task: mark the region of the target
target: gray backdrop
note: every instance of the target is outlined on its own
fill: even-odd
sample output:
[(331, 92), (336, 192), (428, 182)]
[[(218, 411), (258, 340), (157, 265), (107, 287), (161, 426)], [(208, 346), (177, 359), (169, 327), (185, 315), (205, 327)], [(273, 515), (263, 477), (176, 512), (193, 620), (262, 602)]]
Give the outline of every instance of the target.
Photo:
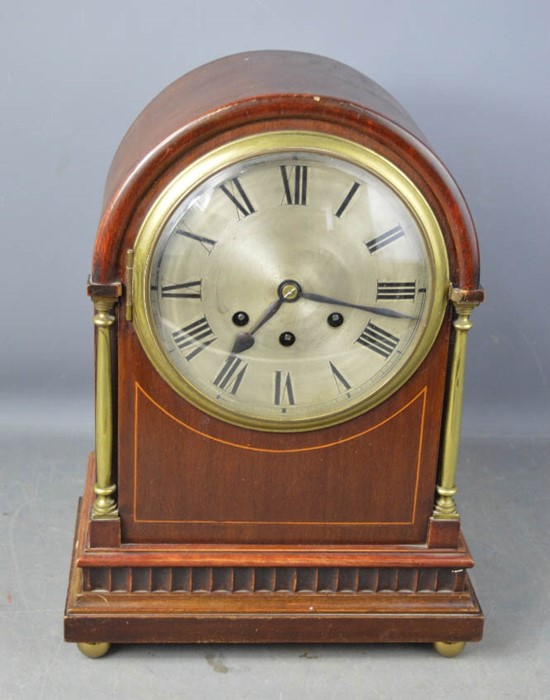
[(88, 421), (90, 416), (92, 350), (91, 307), (85, 288), (106, 171), (120, 139), (138, 112), (168, 83), (195, 66), (229, 53), (258, 48), (298, 49), (327, 55), (350, 64), (379, 82), (403, 103), (457, 179), (473, 212), (479, 234), (486, 303), (474, 314), (470, 345), (464, 430), (471, 433), (545, 433), (549, 424), (550, 327), (547, 298), (550, 257), (550, 137), (550, 3), (530, 1), (437, 0), (327, 0), (157, 1), (1, 0), (0, 7), (1, 124), (0, 243), (3, 341), (0, 346), (2, 421)]
[[(549, 511), (550, 326), (548, 296), (550, 257), (550, 1), (541, 0), (0, 0), (0, 277), (1, 301), (0, 384), (0, 698), (5, 699), (207, 698), (299, 700), (430, 698), (550, 698), (550, 604)], [(463, 441), (458, 474), (460, 515), (476, 562), (474, 582), (488, 618), (483, 642), (452, 661), (436, 657), (430, 650), (404, 645), (304, 647), (122, 647), (96, 663), (62, 642), (62, 615), (77, 498), (82, 493), (86, 454), (93, 444), (92, 309), (85, 291), (105, 175), (116, 147), (135, 115), (166, 85), (191, 68), (227, 54), (258, 48), (285, 48), (325, 54), (365, 72), (394, 94), (417, 121), (464, 191), (478, 227), (486, 302), (474, 315), (470, 343)]]

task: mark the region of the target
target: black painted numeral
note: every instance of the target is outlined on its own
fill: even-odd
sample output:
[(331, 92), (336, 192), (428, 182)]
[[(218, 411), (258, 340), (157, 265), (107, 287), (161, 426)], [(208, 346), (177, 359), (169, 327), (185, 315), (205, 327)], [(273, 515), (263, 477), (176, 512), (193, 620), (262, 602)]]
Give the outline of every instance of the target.
[(377, 300), (414, 300), (416, 293), (416, 282), (383, 282), (377, 281)]
[(182, 229), (178, 229), (174, 232), (177, 234), (189, 238), (198, 242), (206, 249), (209, 254), (210, 254), (217, 242), (217, 241), (208, 238)]
[(184, 356), (189, 361), (195, 357), (208, 346), (217, 340), (217, 339), (209, 325), (206, 317), (202, 317), (179, 330), (173, 333), (173, 339), (179, 350), (185, 351), (191, 348), (191, 352)]
[(371, 254), (383, 248), (397, 240), (403, 237), (405, 233), (401, 225), (398, 225), (386, 232), (370, 240), (365, 242), (365, 244)]
[(366, 328), (356, 341), (362, 345), (387, 359), (395, 349), (399, 342), (399, 338), (386, 331), (373, 323), (369, 322)]
[(235, 355), (231, 355), (225, 360), (224, 364), (213, 382), (215, 386), (236, 396), (248, 366), (241, 358)]
[(225, 185), (221, 185), (220, 189), (231, 201), (236, 206), (239, 218), (242, 216), (246, 217), (254, 213), (255, 210), (240, 182), (237, 177), (236, 177), (231, 180), (233, 186), (232, 191)]
[(355, 181), (354, 183), (339, 207), (335, 214), (336, 217), (340, 218), (345, 211), (361, 184)]
[(177, 284), (165, 285), (161, 286), (161, 294), (163, 298), (178, 298), (201, 299), (201, 280), (200, 280)]
[(290, 205), (307, 205), (308, 166), (302, 166), (298, 165), (288, 168), (284, 165), (280, 165), (280, 169), (284, 187), (284, 192), (286, 203)]
[(347, 393), (351, 389), (351, 385), (333, 363), (329, 361), (330, 368), (337, 387), (339, 393)]
[(276, 406), (291, 405), (295, 405), (294, 391), (290, 372), (286, 372), (277, 370), (275, 372), (275, 380), (274, 403)]

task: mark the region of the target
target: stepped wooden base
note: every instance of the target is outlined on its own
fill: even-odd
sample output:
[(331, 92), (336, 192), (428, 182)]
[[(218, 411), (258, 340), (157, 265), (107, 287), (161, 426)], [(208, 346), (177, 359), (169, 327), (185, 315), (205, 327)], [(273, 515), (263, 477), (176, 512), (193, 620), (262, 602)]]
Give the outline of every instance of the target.
[(480, 611), (470, 589), (461, 604), (447, 596), (433, 604), (411, 596), (365, 596), (351, 601), (345, 596), (281, 596), (234, 600), (223, 596), (195, 596), (186, 598), (173, 594), (144, 594), (135, 596), (112, 594), (77, 594), (69, 599), (65, 622), (65, 640), (71, 642), (153, 643), (291, 643), (446, 642), (479, 641), (482, 633), (482, 621)]
[[(79, 511), (65, 616), (65, 640), (79, 643), (83, 650), (96, 643), (268, 643), (455, 642), (478, 641), (482, 636), (483, 616), (467, 574), (472, 560), (462, 538), (458, 549), (430, 548), (426, 546), (316, 547), (185, 546), (133, 545), (116, 544), (119, 521), (90, 522), (92, 472)], [(90, 546), (90, 541), (104, 536), (109, 546)], [(98, 647), (90, 647), (92, 656), (99, 656)]]

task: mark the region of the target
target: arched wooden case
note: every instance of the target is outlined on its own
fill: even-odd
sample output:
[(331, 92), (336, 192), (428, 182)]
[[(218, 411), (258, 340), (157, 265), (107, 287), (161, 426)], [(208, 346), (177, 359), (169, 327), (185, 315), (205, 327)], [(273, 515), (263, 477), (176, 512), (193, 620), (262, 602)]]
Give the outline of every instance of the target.
[[(481, 638), (483, 618), (467, 575), (473, 562), (462, 536), (454, 499), (454, 478), (460, 421), (465, 340), (472, 308), (482, 300), (475, 229), (460, 191), (411, 119), (391, 96), (358, 72), (332, 60), (306, 54), (268, 51), (231, 56), (197, 69), (169, 86), (140, 114), (122, 141), (109, 172), (88, 289), (94, 303), (97, 332), (96, 452), (90, 457), (85, 493), (80, 506), (65, 623), (66, 640), (81, 642), (188, 642), (381, 641), (462, 642)], [(193, 407), (163, 381), (142, 349), (133, 324), (132, 252), (137, 232), (155, 198), (178, 173), (210, 150), (248, 135), (285, 130), (304, 130), (344, 137), (382, 154), (412, 180), (434, 211), (444, 236), (450, 268), (449, 309), (436, 340), (420, 368), (396, 393), (373, 409), (341, 425), (299, 433), (269, 433), (228, 424)]]

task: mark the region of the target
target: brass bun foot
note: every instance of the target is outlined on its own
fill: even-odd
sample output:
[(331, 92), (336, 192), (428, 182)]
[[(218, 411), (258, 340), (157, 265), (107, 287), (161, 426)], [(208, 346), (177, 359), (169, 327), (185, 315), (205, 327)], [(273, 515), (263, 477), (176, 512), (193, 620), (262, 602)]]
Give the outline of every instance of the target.
[(465, 646), (465, 642), (435, 642), (433, 646), (436, 652), (445, 657), (450, 658), (454, 657), (460, 654), (463, 650)]
[(90, 658), (99, 658), (105, 655), (110, 650), (111, 644), (107, 642), (92, 643), (79, 642), (77, 645), (78, 649), (86, 656)]

